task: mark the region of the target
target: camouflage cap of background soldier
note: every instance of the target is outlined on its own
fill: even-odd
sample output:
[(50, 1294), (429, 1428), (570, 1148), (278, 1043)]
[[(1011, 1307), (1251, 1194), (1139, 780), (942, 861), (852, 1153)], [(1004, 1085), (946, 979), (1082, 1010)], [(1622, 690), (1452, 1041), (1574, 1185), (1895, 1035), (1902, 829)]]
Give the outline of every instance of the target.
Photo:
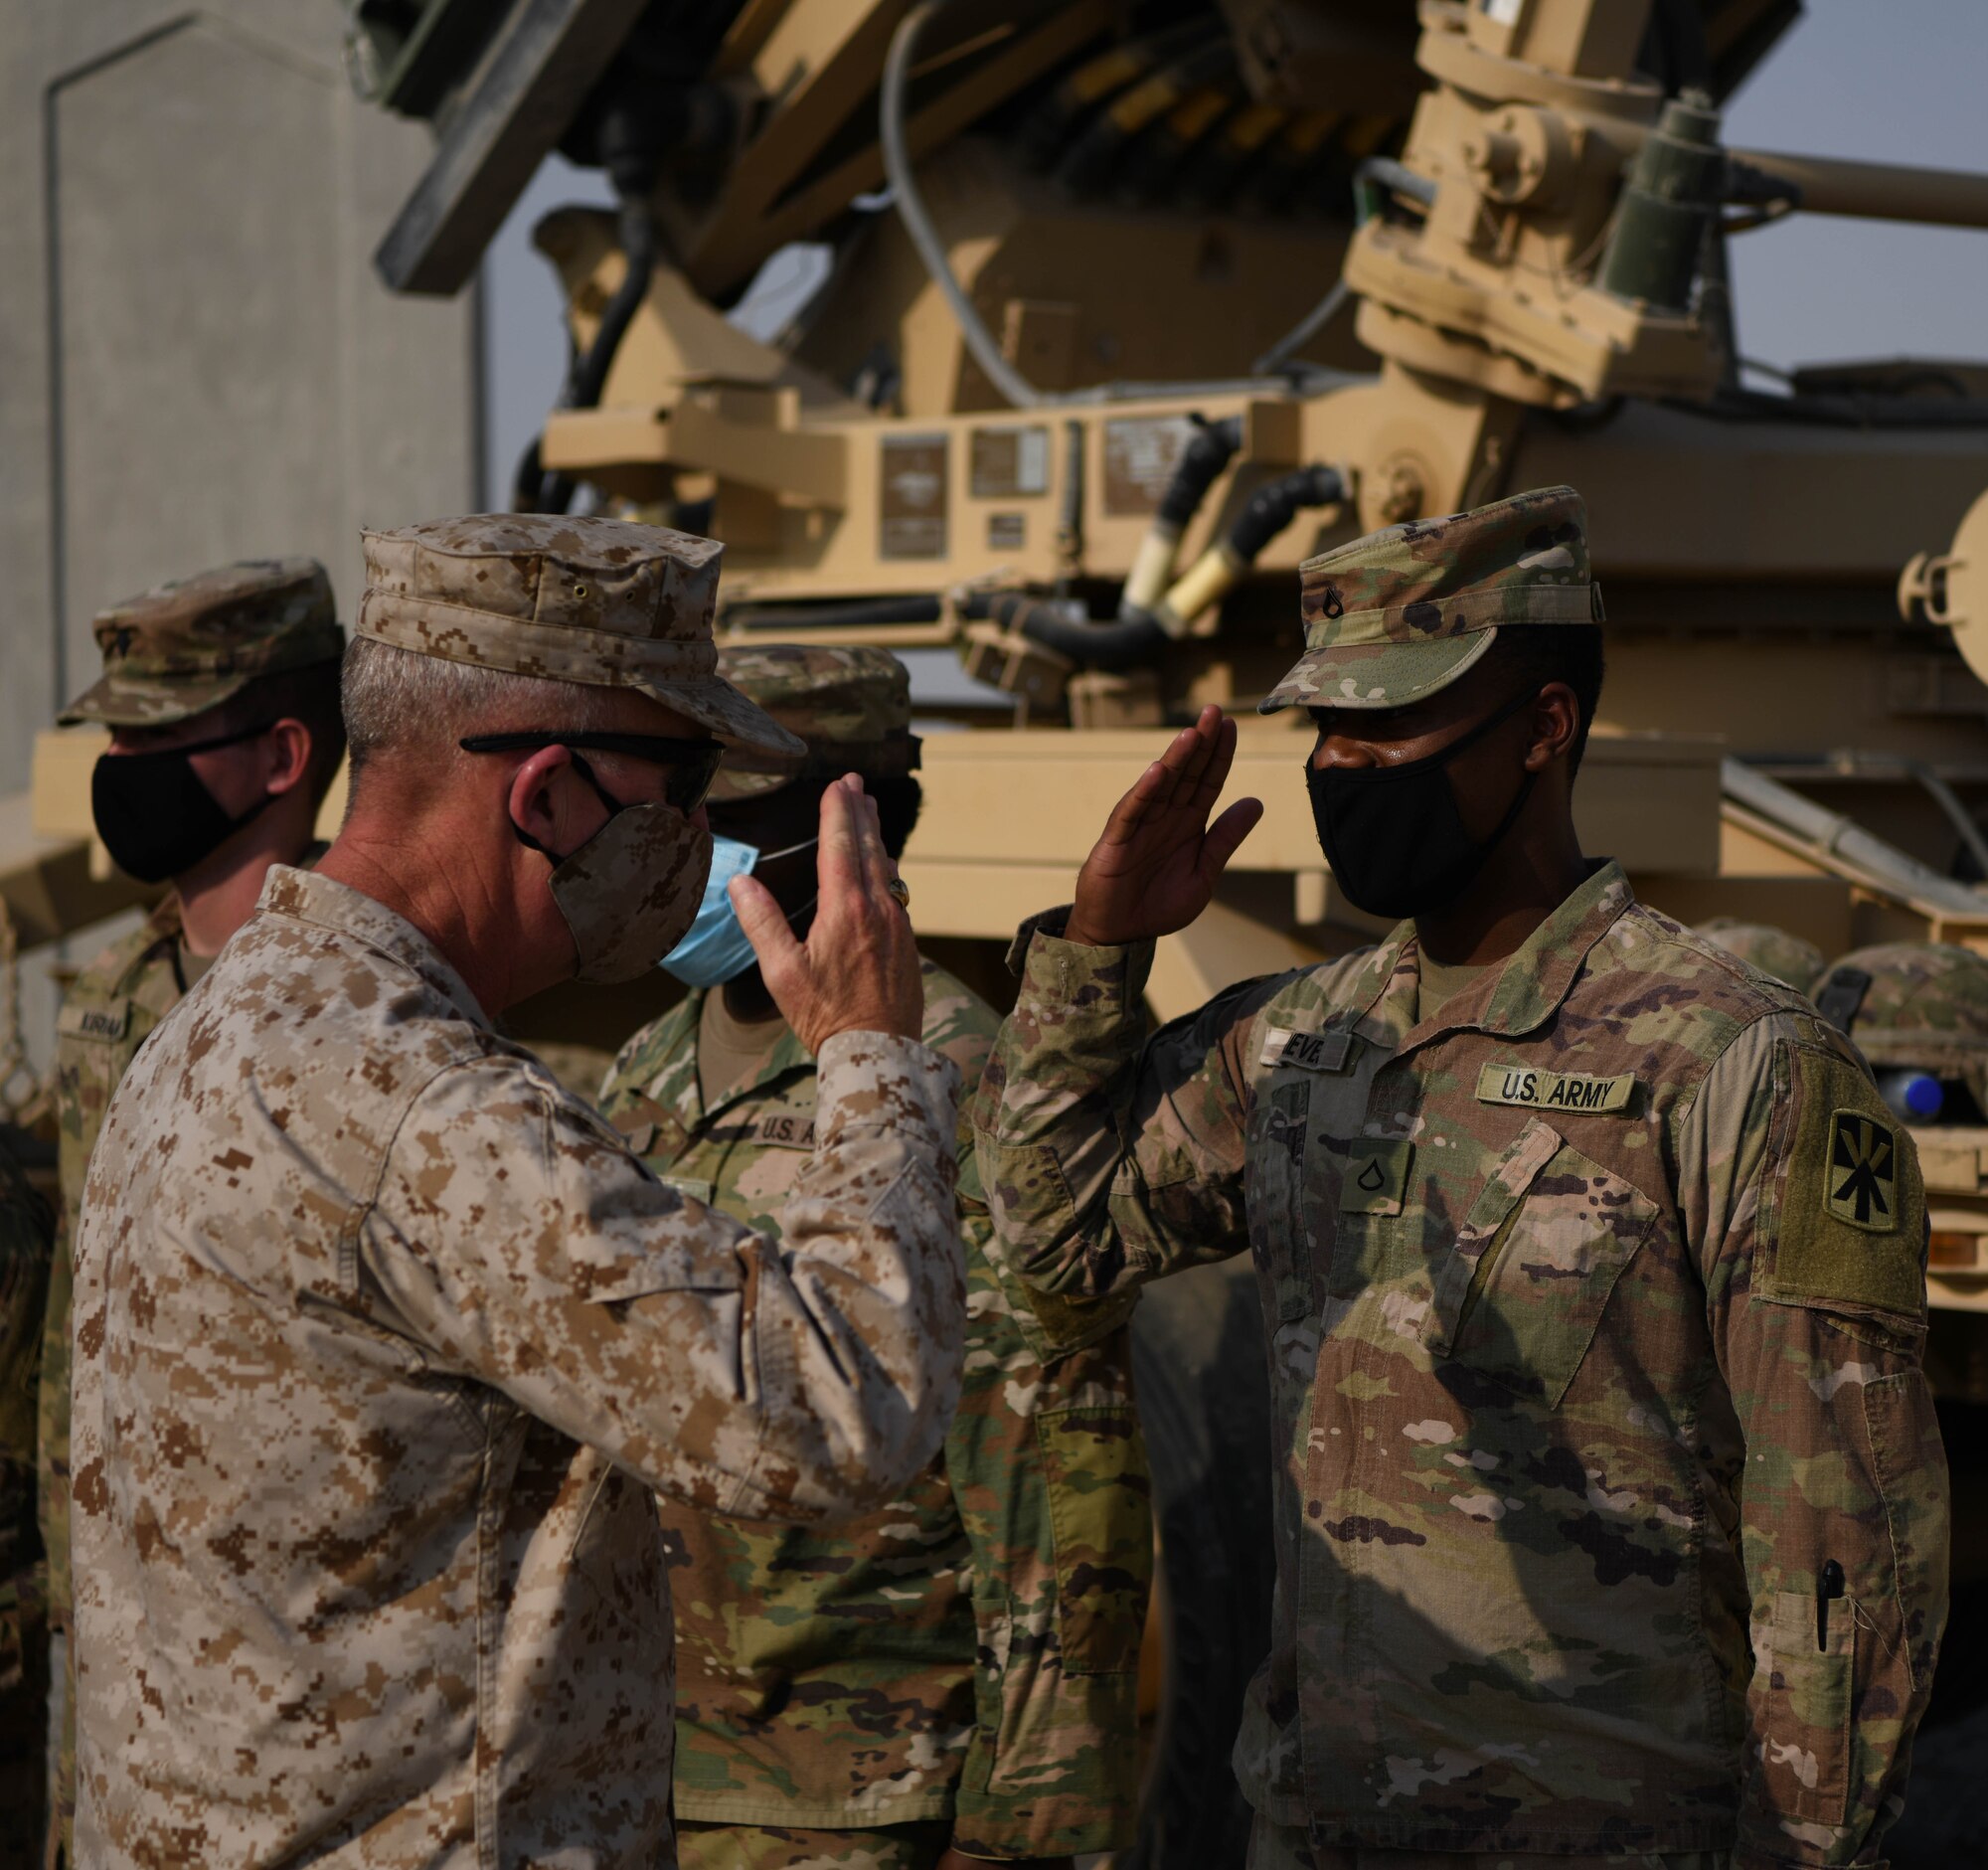
[(1478, 662), (1495, 641), (1499, 624), (1584, 624), (1602, 620), (1600, 593), (1590, 574), (1585, 506), (1573, 487), (1559, 486), (1522, 493), (1465, 513), (1386, 528), (1305, 562), (1300, 568), (1305, 653), (1258, 707), (1264, 715), (1294, 706), (1377, 711), (1400, 707), (1448, 687)]
[(1825, 956), (1815, 944), (1774, 927), (1720, 916), (1696, 925), (1698, 933), (1758, 970), (1807, 995), (1825, 968)]
[(919, 765), (919, 740), (911, 734), (909, 671), (896, 656), (880, 648), (856, 645), (729, 644), (720, 650), (718, 672), (806, 745), (802, 756), (787, 758), (747, 755), (726, 761), (711, 791), (714, 802), (772, 791), (805, 775), (818, 774), (825, 779), (852, 770), (873, 778), (909, 774)]
[(633, 689), (694, 720), (737, 755), (800, 756), (800, 744), (716, 672), (717, 650), (712, 635), (722, 545), (709, 539), (618, 519), (490, 513), (362, 534), (368, 583), (354, 627), (358, 635), (420, 654), (545, 680)]
[(157, 727), (176, 723), (224, 702), (259, 676), (338, 660), (345, 643), (325, 569), (309, 558), (235, 563), (166, 584), (100, 611), (91, 625), (104, 661), (104, 674), (58, 717), (64, 726), (90, 720), (111, 727)]
[(1964, 1083), (1983, 1115), (1988, 1117), (1988, 959), (1960, 946), (1929, 942), (1902, 942), (1870, 946), (1847, 953), (1831, 964), (1811, 993), (1819, 1009), (1844, 1029), (1875, 1071), (1917, 1069), (1939, 1079)]

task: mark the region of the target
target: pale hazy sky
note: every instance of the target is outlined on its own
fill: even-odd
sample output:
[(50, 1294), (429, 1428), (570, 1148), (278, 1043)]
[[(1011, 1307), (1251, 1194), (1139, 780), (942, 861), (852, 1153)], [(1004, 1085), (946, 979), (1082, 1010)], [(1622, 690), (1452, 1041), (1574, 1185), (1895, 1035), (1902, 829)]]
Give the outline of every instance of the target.
[[(1980, 91), (1988, 64), (1988, 0), (1809, 0), (1807, 13), (1730, 105), (1726, 134), (1731, 145), (1988, 171), (1988, 119)], [(1988, 360), (1988, 234), (1798, 216), (1736, 241), (1735, 269), (1741, 353), (1784, 367), (1797, 362), (1899, 355)], [(491, 251), (485, 272), (488, 370), (488, 500), (505, 504), (515, 462), (556, 395), (566, 365), (560, 303), (550, 268), (528, 243), (536, 219), (566, 201), (606, 202), (604, 181), (554, 158), (535, 180)]]

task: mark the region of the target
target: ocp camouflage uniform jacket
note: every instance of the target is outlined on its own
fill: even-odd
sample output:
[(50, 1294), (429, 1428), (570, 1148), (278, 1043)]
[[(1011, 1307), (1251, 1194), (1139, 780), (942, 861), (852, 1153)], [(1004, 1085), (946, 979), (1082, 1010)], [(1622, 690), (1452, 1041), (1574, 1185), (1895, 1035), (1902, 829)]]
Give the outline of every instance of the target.
[(58, 1014), (56, 1054), (61, 1211), (42, 1341), (39, 1399), (39, 1511), (48, 1560), (51, 1622), (67, 1629), (73, 1602), (69, 1558), (71, 1315), (73, 1273), (71, 1248), (89, 1158), (109, 1101), (140, 1046), (186, 991), (177, 957), (182, 930), (179, 897), (170, 890), (139, 928), (104, 949), (72, 982)]
[(36, 1523), (36, 1377), (52, 1249), (53, 1215), (5, 1145), (0, 1142), (0, 1870), (39, 1864), (47, 1770), (48, 1658), (45, 1574)]
[[(1132, 1403), (1126, 1333), (1061, 1355), (1050, 1348), (1023, 1289), (988, 1254), (989, 1229), (965, 1124), (961, 1124), (959, 1193), (970, 1313), (962, 1400), (939, 1457), (880, 1514), (817, 1532), (755, 1526), (663, 1503), (680, 1657), (676, 1812), (700, 1820), (848, 1829), (950, 1816), (956, 1843), (973, 1853), (1033, 1857), (1105, 1850), (1131, 1841), (1137, 1794), (1136, 1666), (1152, 1548), (1147, 1469)], [(625, 1047), (603, 1089), (603, 1108), (663, 1177), (775, 1237), (816, 1127), (816, 1065), (787, 1028), (758, 1075), (706, 1107), (696, 1066), (703, 993), (698, 993)], [(998, 1016), (956, 979), (926, 960), (923, 1040), (976, 1083), (991, 1052)]]
[(800, 1180), (781, 1247), (665, 1187), (528, 1054), (495, 1035), (464, 983), (419, 933), (377, 903), (320, 875), (272, 869), (255, 916), (146, 1044), (111, 1102), (91, 1165), (77, 1241), (73, 1486), (81, 1760), (78, 1861), (399, 1866), (651, 1866), (670, 1861), (671, 1636), (652, 1487), (719, 1509), (809, 1518), (872, 1508), (928, 1459), (954, 1407), (964, 1305), (953, 1195), (954, 1068), (914, 1042), (845, 1033), (823, 1047), (821, 1143)]
[[(1900, 1802), (1944, 1615), (1945, 1466), (1923, 1375), (1923, 1197), (1911, 1148), (1847, 1045), (1799, 997), (1634, 901), (1614, 865), (1599, 866), (1516, 954), (1415, 1026), (1418, 960), (1408, 927), (1363, 956), (1235, 988), (1141, 1046), (1139, 998), (1151, 950), (1077, 946), (1038, 933), (976, 1115), (982, 1171), (1001, 1236), (1029, 1275), (1060, 1293), (1120, 1294), (1163, 1273), (1250, 1249), (1264, 1295), (1279, 1462), (1272, 1652), (1252, 1685), (1235, 1760), (1256, 1809), (1327, 1840), (1435, 1851), (1735, 1851), (1735, 1866), (1871, 1864)], [(1819, 1641), (1816, 1580), (1833, 1561), (1844, 1579)]]

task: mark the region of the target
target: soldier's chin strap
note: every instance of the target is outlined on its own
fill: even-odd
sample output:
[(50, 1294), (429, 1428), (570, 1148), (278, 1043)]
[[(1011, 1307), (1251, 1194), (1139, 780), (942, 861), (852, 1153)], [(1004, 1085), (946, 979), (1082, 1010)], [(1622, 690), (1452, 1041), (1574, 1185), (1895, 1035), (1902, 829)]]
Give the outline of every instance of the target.
[(1873, 976), (1866, 970), (1854, 967), (1841, 967), (1834, 970), (1829, 983), (1816, 999), (1817, 1009), (1827, 1021), (1848, 1036), (1866, 995), (1873, 982)]

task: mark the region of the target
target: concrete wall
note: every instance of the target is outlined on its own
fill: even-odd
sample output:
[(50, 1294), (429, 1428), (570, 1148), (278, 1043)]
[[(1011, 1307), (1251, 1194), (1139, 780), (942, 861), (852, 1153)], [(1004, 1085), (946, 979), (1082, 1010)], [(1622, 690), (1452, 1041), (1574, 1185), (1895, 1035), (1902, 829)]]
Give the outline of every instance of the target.
[[(449, 303), (394, 299), (375, 279), (369, 254), (427, 157), (428, 133), (360, 103), (343, 76), (336, 0), (9, 0), (0, 7), (0, 547), (9, 576), (0, 620), (0, 794), (26, 787), (33, 735), (97, 671), (89, 620), (96, 608), (164, 578), (235, 558), (310, 553), (328, 565), (344, 616), (360, 595), (358, 529), (472, 509), (477, 503), (479, 375), (473, 294)], [(46, 1026), (47, 990), (34, 994), (37, 1028)]]
[(343, 610), (358, 597), (358, 527), (467, 509), (475, 499), (476, 355), (472, 304), (394, 300), (372, 276), (369, 252), (426, 157), (427, 133), (361, 104), (340, 66), (341, 9), (330, 0), (14, 0), (0, 11), (0, 542), (11, 577), (0, 628), (0, 792), (25, 785), (30, 739), (64, 697), (93, 678), (92, 610), (159, 579), (232, 557), (310, 552), (328, 564)]

